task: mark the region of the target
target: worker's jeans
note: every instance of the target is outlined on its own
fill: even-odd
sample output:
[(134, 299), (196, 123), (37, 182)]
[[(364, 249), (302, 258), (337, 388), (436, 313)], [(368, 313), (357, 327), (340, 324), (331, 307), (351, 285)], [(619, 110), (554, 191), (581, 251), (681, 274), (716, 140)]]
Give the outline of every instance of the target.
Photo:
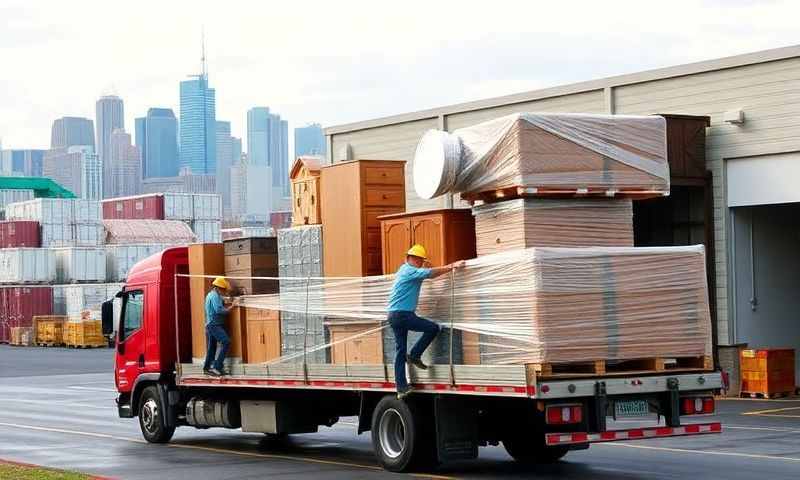
[(391, 311), (388, 316), (388, 320), (394, 333), (396, 344), (396, 352), (394, 364), (396, 386), (398, 391), (405, 390), (408, 386), (405, 369), (406, 363), (407, 337), (408, 331), (424, 332), (423, 336), (418, 340), (409, 353), (412, 358), (420, 359), (426, 349), (434, 339), (441, 329), (439, 325), (429, 320), (419, 317), (412, 311)]
[[(222, 325), (206, 325), (207, 351), (204, 365), (204, 369), (207, 370), (213, 366), (213, 367), (221, 372), (223, 369), (224, 360), (230, 344), (230, 340)], [(217, 343), (222, 345), (217, 356)]]

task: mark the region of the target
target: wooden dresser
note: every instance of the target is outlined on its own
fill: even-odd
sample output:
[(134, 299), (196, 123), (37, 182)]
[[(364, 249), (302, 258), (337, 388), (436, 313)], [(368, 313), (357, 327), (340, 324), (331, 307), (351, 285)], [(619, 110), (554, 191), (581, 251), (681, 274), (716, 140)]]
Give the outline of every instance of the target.
[(356, 160), (326, 166), (321, 169), (321, 211), (323, 230), (324, 272), (326, 276), (342, 277), (380, 275), (382, 271), (381, 237), (379, 216), (405, 211), (405, 188), (404, 161)]

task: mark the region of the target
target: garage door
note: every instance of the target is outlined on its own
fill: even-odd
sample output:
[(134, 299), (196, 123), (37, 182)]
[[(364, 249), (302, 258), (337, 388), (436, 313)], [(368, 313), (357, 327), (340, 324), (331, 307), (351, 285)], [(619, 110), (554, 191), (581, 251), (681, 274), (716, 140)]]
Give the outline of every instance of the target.
[(733, 207), (800, 202), (800, 153), (788, 153), (784, 154), (740, 158), (726, 160), (726, 177), (728, 206)]

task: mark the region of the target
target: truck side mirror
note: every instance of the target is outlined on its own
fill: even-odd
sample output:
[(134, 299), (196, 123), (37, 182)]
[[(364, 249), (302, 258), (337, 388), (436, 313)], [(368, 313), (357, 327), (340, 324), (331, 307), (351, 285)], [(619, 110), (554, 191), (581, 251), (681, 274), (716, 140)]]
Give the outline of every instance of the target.
[(102, 323), (102, 331), (104, 335), (111, 335), (114, 331), (114, 315), (113, 300), (106, 300), (102, 305), (101, 315)]

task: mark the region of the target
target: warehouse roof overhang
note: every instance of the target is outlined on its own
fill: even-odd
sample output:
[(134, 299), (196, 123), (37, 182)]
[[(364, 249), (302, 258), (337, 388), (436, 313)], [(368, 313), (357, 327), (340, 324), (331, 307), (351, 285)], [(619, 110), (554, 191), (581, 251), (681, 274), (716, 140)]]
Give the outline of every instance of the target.
[(800, 57), (800, 45), (784, 47), (669, 67), (581, 82), (504, 96), (407, 113), (358, 122), (332, 126), (325, 129), (325, 135), (332, 135), (419, 120), (435, 118), (440, 116), (533, 101), (542, 99), (634, 84), (744, 66), (792, 58)]

